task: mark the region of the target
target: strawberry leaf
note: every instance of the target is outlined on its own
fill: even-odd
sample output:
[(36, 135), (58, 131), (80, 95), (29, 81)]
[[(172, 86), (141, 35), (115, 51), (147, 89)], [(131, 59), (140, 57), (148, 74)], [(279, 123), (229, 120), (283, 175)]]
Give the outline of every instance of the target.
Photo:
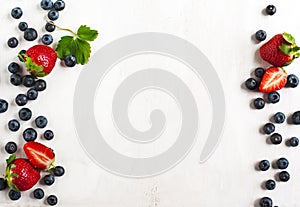
[(291, 49), (290, 45), (285, 44), (281, 44), (283, 45), (279, 46), (280, 51), (283, 53), (287, 55), (289, 55), (291, 51)]
[(74, 40), (74, 37), (72, 36), (63, 36), (59, 41), (57, 46), (56, 49), (57, 55), (60, 59), (64, 59), (67, 55), (71, 54), (71, 50), (70, 46)]
[(97, 30), (93, 30), (89, 27), (85, 25), (81, 25), (77, 32), (78, 37), (83, 40), (88, 41), (93, 41), (97, 38), (98, 34), (98, 31)]
[(295, 39), (292, 35), (287, 33), (283, 33), (283, 37), (287, 42), (291, 44), (295, 44)]
[(14, 154), (10, 155), (10, 156), (6, 161), (7, 165), (9, 165), (15, 160), (16, 156), (16, 154)]

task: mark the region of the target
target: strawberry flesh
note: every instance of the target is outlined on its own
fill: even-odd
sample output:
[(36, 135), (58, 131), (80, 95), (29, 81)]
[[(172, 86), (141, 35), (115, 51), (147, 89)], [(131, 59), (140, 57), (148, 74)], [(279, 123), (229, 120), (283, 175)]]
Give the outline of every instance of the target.
[(287, 73), (282, 68), (278, 67), (272, 67), (267, 69), (266, 69), (259, 87), (259, 90), (262, 92), (271, 92), (276, 91), (281, 89), (286, 85), (287, 79)]

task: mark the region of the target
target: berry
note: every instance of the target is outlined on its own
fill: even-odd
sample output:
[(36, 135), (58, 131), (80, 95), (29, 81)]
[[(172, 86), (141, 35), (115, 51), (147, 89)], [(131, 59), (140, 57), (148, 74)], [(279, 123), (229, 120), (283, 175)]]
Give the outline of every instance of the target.
[(27, 101), (27, 96), (24, 94), (18, 94), (16, 98), (15, 99), (16, 104), (19, 106), (23, 106), (27, 104), (28, 100)]
[(5, 149), (7, 153), (12, 154), (16, 152), (17, 150), (17, 144), (14, 142), (9, 142), (5, 145)]
[(32, 88), (28, 90), (27, 93), (27, 99), (30, 100), (36, 100), (38, 96), (38, 91), (33, 88)]
[(279, 102), (280, 100), (280, 94), (278, 92), (274, 91), (275, 92), (270, 92), (268, 95), (268, 100), (269, 102), (274, 104)]
[(33, 193), (34, 198), (38, 199), (42, 199), (44, 196), (44, 191), (40, 188), (38, 188), (34, 190)]
[(294, 88), (298, 86), (299, 82), (299, 80), (297, 76), (293, 74), (289, 74), (291, 75), (288, 75), (287, 80), (286, 87), (289, 87)]
[(61, 166), (56, 166), (53, 171), (54, 175), (59, 177), (64, 175), (65, 171), (63, 167)]
[(24, 32), (24, 39), (28, 41), (33, 41), (37, 39), (38, 35), (37, 31), (33, 28), (27, 28)]
[(70, 54), (71, 55), (67, 55), (64, 59), (65, 65), (68, 67), (74, 67), (75, 66), (77, 62), (76, 61), (76, 57), (74, 55)]
[(20, 7), (16, 7), (12, 9), (11, 12), (11, 16), (16, 19), (22, 18), (21, 17), (23, 14), (23, 12), (21, 8)]
[(53, 184), (55, 182), (55, 178), (53, 174), (47, 174), (49, 175), (45, 175), (43, 179), (44, 184), (49, 186)]
[(37, 137), (37, 132), (32, 128), (27, 128), (23, 133), (23, 137), (26, 142), (30, 142), (34, 141)]
[(287, 182), (290, 178), (290, 174), (286, 171), (283, 171), (279, 173), (279, 180), (283, 182)]
[(275, 125), (271, 123), (268, 123), (264, 125), (263, 129), (264, 133), (268, 134), (268, 135), (273, 133), (275, 130)]
[(259, 67), (255, 69), (254, 73), (257, 78), (262, 78), (265, 72), (265, 69), (260, 67)]
[(289, 145), (292, 147), (297, 147), (299, 144), (299, 139), (297, 137), (293, 137), (289, 139)]
[(8, 66), (8, 71), (13, 74), (15, 74), (19, 72), (20, 72), (20, 68), (19, 64), (15, 62), (11, 62)]
[(42, 80), (43, 79), (38, 79), (35, 84), (34, 88), (36, 89), (34, 90), (41, 91), (45, 90), (47, 85), (46, 86), (46, 81)]
[(264, 41), (266, 39), (267, 35), (267, 33), (263, 30), (258, 30), (255, 34), (255, 36), (256, 40), (260, 41)]
[(54, 195), (49, 195), (47, 198), (47, 203), (52, 206), (56, 205), (58, 201), (57, 197)]
[(14, 48), (17, 47), (19, 42), (18, 42), (17, 38), (13, 37), (12, 37), (8, 39), (7, 44), (10, 48)]
[(277, 160), (276, 163), (278, 169), (286, 169), (288, 167), (289, 163), (289, 161), (285, 158), (281, 158)]
[(35, 120), (35, 123), (38, 128), (43, 128), (47, 126), (48, 121), (46, 117), (42, 116), (38, 116)]
[(22, 79), (21, 75), (17, 74), (12, 74), (10, 77), (10, 82), (11, 84), (16, 86), (21, 85), (22, 81)]
[[(245, 85), (249, 90), (255, 90), (256, 89), (258, 85), (257, 81), (253, 78), (250, 78), (246, 80)], [(66, 65), (66, 60), (65, 63)]]
[(300, 111), (295, 111), (297, 112), (294, 112), (291, 119), (292, 119), (292, 123), (296, 125), (299, 125), (300, 123)]
[(271, 135), (270, 139), (272, 143), (272, 144), (277, 145), (281, 143), (282, 141), (282, 136), (280, 134), (276, 133), (275, 133)]
[[(46, 31), (51, 32), (53, 32), (55, 30), (56, 26), (47, 22), (45, 26)], [(51, 23), (53, 23), (52, 21)]]
[(54, 138), (54, 134), (52, 130), (46, 130), (43, 135), (46, 140), (52, 140)]
[(4, 178), (0, 178), (0, 190), (3, 190), (7, 188), (7, 183), (5, 179)]
[(53, 39), (52, 35), (48, 34), (44, 34), (42, 37), (42, 43), (46, 45), (49, 45), (53, 43)]
[(266, 8), (266, 13), (269, 15), (274, 15), (276, 12), (276, 7), (273, 5), (268, 5)]
[(255, 108), (258, 109), (263, 109), (265, 105), (265, 103), (264, 99), (260, 98), (256, 98), (253, 103)]
[(23, 85), (26, 87), (30, 87), (34, 86), (35, 82), (35, 80), (33, 76), (29, 75), (25, 75), (24, 77), (23, 75)]
[(286, 85), (287, 79), (287, 74), (284, 70), (284, 69), (276, 67), (273, 67), (266, 69), (261, 82), (259, 88), (260, 91), (266, 93), (276, 91), (281, 89)]
[(60, 11), (64, 9), (65, 7), (65, 2), (62, 0), (57, 0), (54, 4), (54, 6), (53, 6), (56, 11)]
[(31, 119), (32, 115), (32, 113), (30, 109), (28, 108), (21, 108), (18, 113), (19, 117), (22, 121), (27, 121)]
[(273, 203), (272, 200), (268, 197), (264, 197), (262, 198), (261, 198), (259, 203), (260, 205), (260, 207), (272, 207)]
[(267, 160), (263, 160), (259, 162), (258, 166), (261, 171), (267, 171), (270, 167), (270, 162)]
[(8, 107), (8, 102), (3, 99), (0, 99), (0, 113), (3, 113), (7, 111)]
[(28, 24), (25, 22), (20, 22), (18, 26), (18, 27), (20, 31), (24, 31), (28, 28)]
[(59, 12), (55, 10), (50, 10), (48, 13), (48, 18), (53, 21), (57, 20), (59, 17)]
[(49, 10), (52, 9), (53, 5), (53, 4), (52, 0), (42, 0), (40, 4), (40, 7), (45, 10)]
[(265, 183), (265, 188), (268, 190), (274, 190), (276, 186), (276, 182), (275, 181), (270, 179), (271, 180), (267, 180)]
[(8, 192), (10, 193), (8, 194), (10, 199), (14, 201), (20, 199), (21, 197), (21, 193), (12, 189)]
[(9, 130), (13, 131), (14, 132), (18, 131), (20, 127), (20, 124), (18, 120), (14, 119), (13, 119), (8, 122), (8, 126)]
[(278, 112), (274, 115), (273, 119), (274, 118), (275, 123), (282, 124), (280, 123), (284, 123), (286, 117), (285, 116), (282, 112)]

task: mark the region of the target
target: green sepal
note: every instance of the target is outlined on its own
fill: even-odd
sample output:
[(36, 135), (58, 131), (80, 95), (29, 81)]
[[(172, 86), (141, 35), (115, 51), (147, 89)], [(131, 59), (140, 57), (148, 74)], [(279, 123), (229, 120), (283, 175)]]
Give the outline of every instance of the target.
[(284, 32), (283, 34), (283, 38), (289, 43), (291, 44), (295, 44), (295, 39), (291, 34)]
[(48, 74), (43, 71), (44, 69), (44, 67), (40, 65), (38, 65), (34, 62), (31, 60), (33, 59), (28, 56), (29, 55), (24, 54), (20, 55), (21, 54), (17, 55), (22, 58), (20, 59), (23, 60), (25, 64), (27, 71), (35, 78), (39, 77), (43, 77), (47, 75)]
[[(7, 165), (10, 165), (16, 158), (16, 154), (14, 154), (10, 155), (10, 156), (6, 161)], [(14, 167), (16, 166), (14, 165), (13, 165)]]
[(18, 177), (20, 176), (16, 173), (12, 173), (11, 176), (11, 178)]
[(13, 183), (12, 182), (8, 182), (8, 186), (12, 189), (18, 192), (19, 192), (19, 188)]
[(291, 46), (286, 44), (283, 44), (279, 46), (280, 51), (285, 54), (288, 55), (291, 53)]
[(15, 159), (16, 158), (16, 154), (13, 154), (6, 160), (7, 164), (6, 171), (4, 175), (4, 179), (6, 180), (9, 187), (14, 190), (18, 192), (19, 192), (19, 190), (17, 186), (12, 182), (12, 179), (19, 176), (17, 173), (10, 172), (12, 171), (10, 170), (16, 167), (16, 165), (12, 163)]

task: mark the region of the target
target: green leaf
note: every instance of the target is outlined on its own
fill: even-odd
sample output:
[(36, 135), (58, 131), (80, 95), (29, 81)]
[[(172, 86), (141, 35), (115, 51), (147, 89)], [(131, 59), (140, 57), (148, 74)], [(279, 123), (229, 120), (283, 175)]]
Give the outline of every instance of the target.
[(16, 154), (14, 154), (10, 155), (10, 156), (6, 161), (7, 165), (9, 165), (15, 160), (16, 156)]
[(290, 45), (285, 44), (281, 44), (283, 45), (279, 46), (280, 51), (283, 53), (287, 55), (289, 55), (291, 51), (291, 49)]
[(90, 41), (94, 41), (98, 36), (98, 32), (97, 30), (93, 30), (89, 27), (85, 25), (81, 25), (78, 30), (77, 33), (78, 37), (83, 40)]
[(71, 49), (70, 45), (73, 44), (74, 38), (73, 36), (63, 36), (59, 41), (57, 46), (56, 49), (57, 55), (60, 59), (64, 59), (67, 55), (71, 54)]
[(283, 33), (283, 37), (288, 43), (295, 44), (295, 39), (292, 35), (287, 33)]

